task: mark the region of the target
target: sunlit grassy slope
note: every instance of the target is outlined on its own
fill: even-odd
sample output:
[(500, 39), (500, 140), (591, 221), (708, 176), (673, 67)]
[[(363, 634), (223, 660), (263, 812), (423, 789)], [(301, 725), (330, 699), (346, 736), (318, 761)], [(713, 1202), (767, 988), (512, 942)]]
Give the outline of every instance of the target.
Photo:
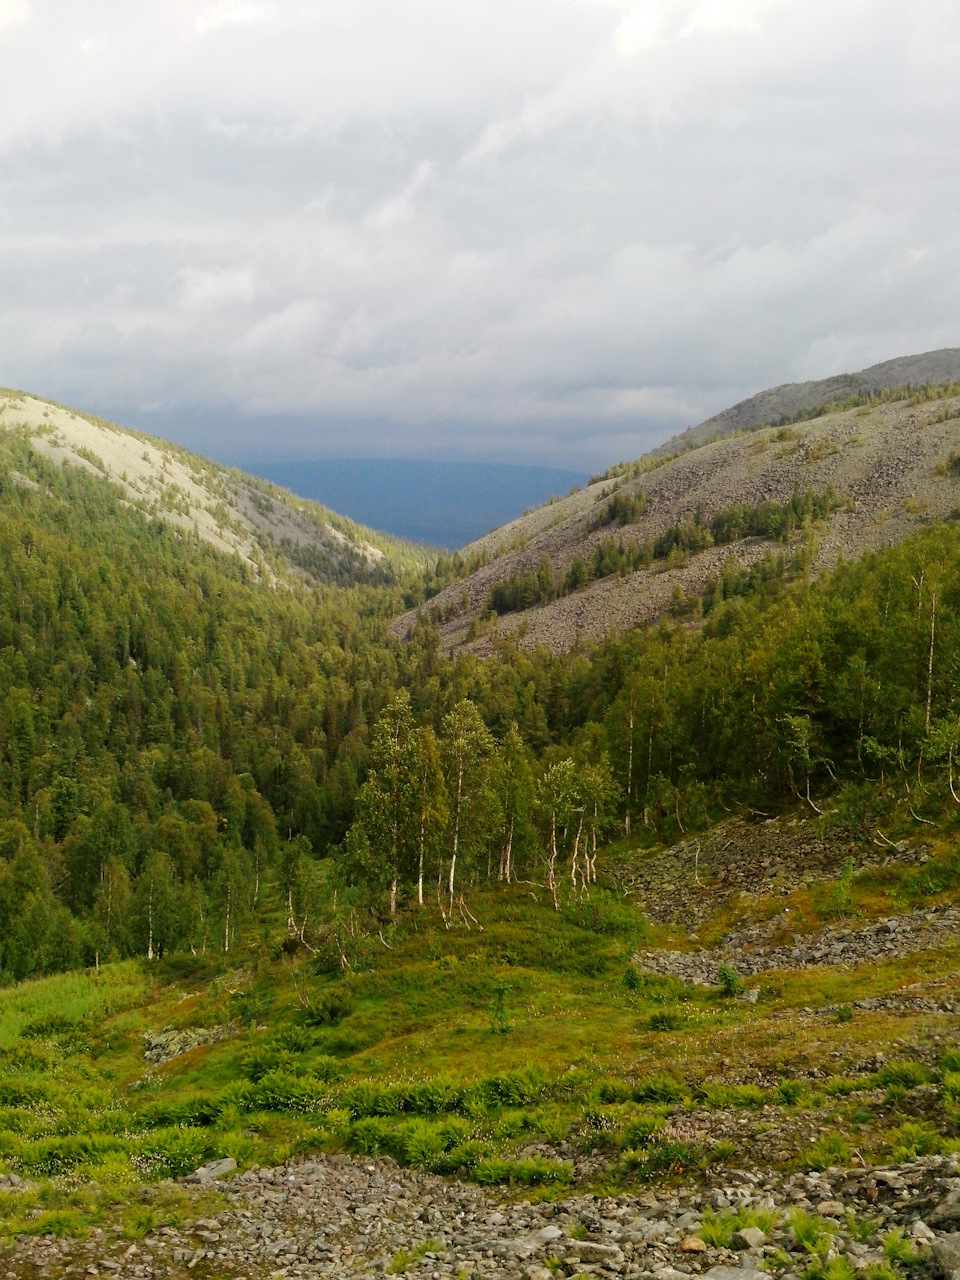
[[(614, 891), (596, 887), (582, 905), (558, 915), (535, 885), (475, 894), (471, 928), (446, 929), (429, 909), (358, 941), (350, 974), (318, 973), (312, 958), (281, 935), (250, 937), (236, 954), (184, 957), (151, 965), (137, 960), (23, 984), (0, 992), (0, 1167), (30, 1180), (27, 1191), (2, 1197), (2, 1232), (84, 1231), (110, 1214), (133, 1236), (185, 1212), (183, 1192), (170, 1182), (212, 1156), (231, 1155), (242, 1165), (276, 1162), (298, 1152), (339, 1149), (389, 1153), (406, 1162), (487, 1181), (539, 1186), (546, 1195), (574, 1180), (621, 1186), (743, 1162), (764, 1132), (777, 1136), (769, 1158), (784, 1165), (842, 1163), (853, 1148), (879, 1156), (955, 1146), (960, 1060), (955, 1051), (955, 1015), (852, 1009), (856, 1000), (904, 991), (959, 998), (958, 947), (848, 970), (826, 969), (760, 976), (757, 1003), (643, 972), (630, 960), (637, 946), (690, 945), (678, 929), (653, 926)], [(953, 896), (957, 862), (945, 844), (922, 871), (892, 867), (865, 872), (843, 885), (811, 885), (789, 899), (801, 928), (895, 912)], [(195, 1031), (227, 1026), (228, 1038), (196, 1047), (157, 1067), (144, 1060), (143, 1031), (169, 1027)], [(939, 1100), (940, 1121), (910, 1120), (909, 1096), (932, 1086)], [(733, 903), (738, 919), (762, 919), (774, 905), (760, 897)], [(161, 1184), (147, 1210), (133, 1194), (140, 1183)]]

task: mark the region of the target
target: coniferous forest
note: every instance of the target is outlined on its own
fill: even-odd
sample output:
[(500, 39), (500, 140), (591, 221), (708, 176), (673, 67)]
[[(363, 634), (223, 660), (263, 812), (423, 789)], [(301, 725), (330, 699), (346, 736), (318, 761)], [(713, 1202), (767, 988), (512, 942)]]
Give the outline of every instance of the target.
[(256, 930), (268, 883), (280, 894), (290, 931), (333, 969), (350, 963), (340, 917), (347, 908), (376, 930), (398, 912), (426, 902), (448, 922), (469, 919), (474, 886), (537, 877), (559, 911), (596, 877), (596, 848), (617, 835), (660, 844), (697, 833), (732, 809), (766, 812), (796, 801), (818, 813), (829, 795), (835, 820), (868, 833), (886, 804), (913, 786), (911, 808), (950, 803), (960, 722), (960, 531), (948, 522), (810, 583), (797, 555), (792, 570), (741, 572), (732, 560), (692, 611), (567, 654), (529, 653), (504, 640), (494, 659), (444, 656), (428, 620), (405, 643), (389, 637), (386, 624), (422, 586), (413, 572), (392, 584), (312, 587), (262, 582), (237, 560), (123, 505), (107, 479), (41, 459), (13, 437), (0, 443), (0, 967), (6, 981), (127, 957), (231, 950), (239, 931)]

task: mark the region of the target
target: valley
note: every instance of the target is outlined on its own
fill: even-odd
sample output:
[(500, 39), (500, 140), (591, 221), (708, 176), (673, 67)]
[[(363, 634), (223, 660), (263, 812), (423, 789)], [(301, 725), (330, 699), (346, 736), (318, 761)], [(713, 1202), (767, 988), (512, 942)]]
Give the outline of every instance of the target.
[(0, 1270), (10, 1280), (85, 1274), (140, 1278), (409, 1275), (541, 1280), (557, 1275), (663, 1280), (905, 1280), (960, 1272), (960, 797), (958, 793), (960, 626), (960, 387), (830, 386), (857, 403), (794, 404), (796, 422), (738, 423), (737, 434), (628, 464), (447, 557), (383, 536), (278, 489), (159, 442), (20, 393), (3, 393), (0, 436)]

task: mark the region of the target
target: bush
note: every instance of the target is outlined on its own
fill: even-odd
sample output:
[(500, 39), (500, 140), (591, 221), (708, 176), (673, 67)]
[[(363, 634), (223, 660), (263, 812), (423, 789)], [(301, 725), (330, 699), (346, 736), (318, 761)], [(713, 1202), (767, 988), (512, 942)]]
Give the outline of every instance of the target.
[(755, 1106), (761, 1106), (767, 1098), (764, 1091), (756, 1085), (728, 1085), (720, 1082), (714, 1083), (708, 1082), (700, 1085), (694, 1090), (694, 1097), (708, 1107), (713, 1108)]
[(300, 1114), (308, 1114), (320, 1111), (330, 1096), (322, 1081), (306, 1077), (293, 1077), (281, 1071), (275, 1071), (264, 1076), (251, 1093), (250, 1102), (256, 1109), (261, 1110)]
[(473, 1180), (483, 1185), (507, 1184), (528, 1186), (539, 1185), (565, 1185), (572, 1177), (572, 1167), (567, 1163), (538, 1158), (519, 1160), (488, 1158), (478, 1163), (472, 1171)]
[(639, 1179), (653, 1179), (665, 1176), (682, 1176), (703, 1168), (706, 1163), (706, 1154), (700, 1146), (692, 1143), (657, 1140), (640, 1153), (634, 1153), (632, 1157), (628, 1154), (624, 1162)]
[(807, 1091), (804, 1083), (794, 1079), (781, 1081), (777, 1087), (777, 1095), (779, 1100), (783, 1105), (792, 1106), (798, 1105), (805, 1096)]
[(717, 971), (717, 980), (722, 993), (726, 997), (734, 997), (743, 990), (743, 984), (732, 965), (725, 964), (720, 966)]
[(839, 1134), (824, 1134), (808, 1151), (804, 1162), (813, 1170), (822, 1171), (834, 1165), (845, 1165), (849, 1159), (850, 1151), (848, 1142)]
[(175, 1128), (155, 1131), (140, 1141), (136, 1152), (132, 1157), (132, 1163), (143, 1176), (154, 1178), (180, 1177), (192, 1172), (219, 1152), (208, 1129)]
[(673, 1103), (682, 1101), (685, 1095), (685, 1088), (674, 1077), (667, 1075), (658, 1075), (639, 1082), (633, 1088), (633, 1100), (639, 1102), (666, 1103)]
[(137, 1120), (142, 1128), (147, 1129), (166, 1127), (204, 1127), (212, 1125), (219, 1116), (222, 1103), (220, 1099), (207, 1094), (199, 1094), (183, 1099), (172, 1099), (151, 1103), (140, 1110), (137, 1116)]
[(652, 1114), (644, 1114), (633, 1118), (624, 1125), (621, 1136), (623, 1146), (627, 1148), (636, 1148), (648, 1146), (662, 1127), (662, 1121), (656, 1116)]
[(908, 1090), (929, 1082), (929, 1072), (923, 1064), (912, 1060), (896, 1060), (885, 1064), (873, 1077), (875, 1084), (880, 1087), (888, 1088), (892, 1086), (897, 1086)]
[(821, 1218), (796, 1209), (790, 1215), (789, 1222), (796, 1244), (807, 1253), (817, 1254), (829, 1243), (829, 1237)]
[(660, 1032), (678, 1030), (684, 1026), (684, 1019), (682, 1014), (674, 1010), (660, 1010), (653, 1013), (644, 1024), (646, 1029)]
[(80, 1134), (63, 1137), (51, 1137), (20, 1144), (17, 1151), (16, 1162), (22, 1172), (43, 1176), (54, 1176), (66, 1173), (84, 1165), (101, 1163), (107, 1156), (127, 1152), (126, 1144), (115, 1135)]
[(311, 997), (300, 1013), (303, 1020), (308, 1026), (336, 1026), (353, 1012), (353, 1002), (349, 993), (342, 989), (330, 988)]

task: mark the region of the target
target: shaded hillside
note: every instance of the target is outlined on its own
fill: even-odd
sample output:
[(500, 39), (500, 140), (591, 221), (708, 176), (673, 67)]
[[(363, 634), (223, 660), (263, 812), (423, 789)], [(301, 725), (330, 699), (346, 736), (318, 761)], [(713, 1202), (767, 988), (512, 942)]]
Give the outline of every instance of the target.
[[(383, 581), (423, 560), (422, 552), (398, 540), (375, 533), (308, 500), (297, 497), (275, 485), (209, 461), (178, 446), (18, 391), (0, 391), (0, 432), (19, 434), (36, 454), (59, 465), (66, 463), (107, 479), (119, 489), (122, 500), (146, 516), (161, 518), (167, 525), (195, 535), (218, 550), (239, 556), (242, 562), (271, 576), (287, 574), (313, 582)], [(28, 474), (19, 478), (21, 486), (33, 483)]]
[[(763, 564), (763, 574), (819, 571), (844, 558), (897, 542), (923, 523), (949, 517), (958, 501), (954, 456), (960, 449), (960, 386), (952, 384), (894, 401), (862, 405), (792, 425), (719, 439), (668, 458), (647, 458), (517, 520), (463, 549), (464, 562), (477, 566), (461, 580), (446, 586), (426, 607), (440, 621), (444, 646), (490, 652), (497, 635), (516, 634), (526, 648), (543, 642), (556, 651), (663, 615), (693, 610), (723, 582)], [(808, 514), (792, 529), (780, 529), (772, 515), (806, 494)], [(417, 614), (410, 611), (394, 624), (396, 634), (407, 634)], [(512, 590), (521, 607), (509, 608)], [(538, 575), (543, 589), (530, 587)], [(767, 537), (752, 531), (770, 528)]]

